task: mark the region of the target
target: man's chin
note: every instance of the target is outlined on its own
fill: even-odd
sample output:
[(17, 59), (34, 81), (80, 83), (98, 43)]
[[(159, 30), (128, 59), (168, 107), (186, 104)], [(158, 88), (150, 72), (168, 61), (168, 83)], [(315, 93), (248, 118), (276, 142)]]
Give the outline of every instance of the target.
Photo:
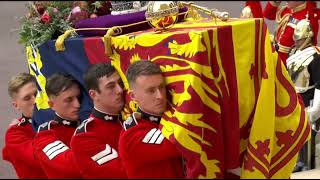
[(78, 116), (73, 116), (72, 119), (69, 119), (73, 121), (77, 121), (81, 118)]
[(156, 112), (151, 113), (158, 116), (162, 116), (165, 111), (160, 111)]
[(123, 103), (124, 104), (119, 104), (118, 109), (119, 112), (123, 109), (125, 104)]
[(28, 117), (31, 117), (33, 113), (31, 112), (33, 111), (28, 111), (30, 112), (22, 112), (22, 114)]
[(158, 111), (160, 112), (157, 114), (161, 114), (161, 115), (168, 109), (164, 108)]

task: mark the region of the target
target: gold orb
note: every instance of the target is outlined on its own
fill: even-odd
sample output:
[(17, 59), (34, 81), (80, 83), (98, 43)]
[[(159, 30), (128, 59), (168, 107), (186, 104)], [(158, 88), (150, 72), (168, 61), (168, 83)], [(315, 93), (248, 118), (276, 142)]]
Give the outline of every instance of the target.
[(177, 22), (179, 10), (178, 5), (178, 3), (173, 1), (150, 1), (147, 7), (146, 14), (145, 12), (146, 19), (152, 27), (156, 29), (157, 30), (165, 30), (171, 27)]

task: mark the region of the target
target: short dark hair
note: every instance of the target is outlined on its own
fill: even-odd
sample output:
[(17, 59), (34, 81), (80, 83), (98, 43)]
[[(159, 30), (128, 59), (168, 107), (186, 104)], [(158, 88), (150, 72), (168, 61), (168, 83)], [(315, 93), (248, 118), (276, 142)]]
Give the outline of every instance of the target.
[(85, 86), (88, 92), (91, 89), (95, 90), (99, 92), (100, 92), (99, 85), (98, 80), (99, 82), (99, 78), (106, 76), (108, 77), (112, 75), (117, 70), (110, 64), (112, 63), (97, 63), (99, 64), (94, 64), (90, 66), (86, 73), (85, 73), (83, 77)]
[(18, 92), (22, 87), (30, 82), (37, 84), (37, 80), (36, 80), (35, 76), (32, 75), (28, 73), (22, 72), (24, 73), (20, 73), (12, 77), (11, 78), (8, 83), (8, 93), (12, 99), (14, 95), (14, 94)]
[(162, 74), (162, 72), (159, 66), (156, 64), (148, 60), (142, 60), (132, 63), (128, 68), (126, 74), (126, 76), (130, 86), (135, 83), (135, 82), (137, 78), (138, 77), (142, 75), (151, 75)]
[(70, 88), (74, 85), (76, 85), (80, 88), (78, 81), (74, 79), (71, 75), (62, 73), (55, 73), (47, 79), (47, 82), (45, 87), (48, 97), (53, 96), (51, 95), (57, 96), (62, 92), (69, 89)]

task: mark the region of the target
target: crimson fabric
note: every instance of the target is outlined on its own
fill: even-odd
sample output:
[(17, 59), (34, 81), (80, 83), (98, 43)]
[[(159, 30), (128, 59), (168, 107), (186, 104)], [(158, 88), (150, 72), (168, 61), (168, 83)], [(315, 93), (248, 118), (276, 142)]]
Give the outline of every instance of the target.
[[(2, 152), (3, 154), (3, 160), (9, 161), (13, 166), (17, 174), (18, 178), (23, 179), (39, 179), (37, 178), (43, 179), (47, 178), (47, 177), (41, 167), (38, 160), (34, 157), (33, 148), (32, 143), (33, 145), (33, 139), (35, 134), (30, 123), (28, 123), (23, 125), (19, 126), (18, 125), (12, 126), (7, 130), (5, 137), (5, 144)], [(18, 119), (21, 123), (22, 118)]]
[(87, 132), (81, 132), (74, 135), (71, 141), (71, 148), (74, 153), (77, 164), (78, 164), (83, 178), (127, 178), (126, 173), (122, 166), (121, 160), (119, 158), (113, 159), (105, 163), (100, 165), (96, 162), (91, 159), (91, 157), (106, 149), (107, 144), (112, 148), (118, 151), (118, 143), (119, 137), (122, 127), (119, 121), (108, 121), (96, 118), (91, 115), (90, 116), (94, 119), (88, 123), (86, 127)]
[(314, 45), (318, 45), (317, 44), (319, 25), (318, 20), (319, 22), (319, 17), (317, 13), (318, 9), (317, 8), (317, 2), (309, 1), (306, 2), (307, 5), (307, 9), (310, 22), (312, 25), (312, 30), (314, 34), (315, 39), (314, 37), (313, 41), (314, 39)]
[(158, 128), (160, 126), (153, 122), (147, 120), (141, 119), (138, 121), (138, 125), (132, 127), (126, 131), (122, 130), (120, 134), (119, 143), (119, 153), (127, 173), (128, 178), (184, 178), (182, 158), (181, 154), (171, 142), (165, 138), (163, 140), (161, 144), (150, 144), (142, 142), (147, 133), (154, 128)]
[(47, 155), (42, 150), (49, 144), (59, 140), (69, 147), (70, 141), (73, 134), (76, 128), (65, 126), (61, 124), (53, 124), (52, 122), (50, 130), (41, 131), (35, 136), (34, 143), (34, 151), (36, 158), (38, 158), (42, 167), (49, 178), (81, 178), (80, 172), (78, 167), (75, 162), (73, 152), (69, 149), (59, 154), (50, 160)]
[(260, 1), (246, 1), (245, 6), (249, 6), (253, 15), (254, 18), (263, 18), (262, 8), (261, 5)]

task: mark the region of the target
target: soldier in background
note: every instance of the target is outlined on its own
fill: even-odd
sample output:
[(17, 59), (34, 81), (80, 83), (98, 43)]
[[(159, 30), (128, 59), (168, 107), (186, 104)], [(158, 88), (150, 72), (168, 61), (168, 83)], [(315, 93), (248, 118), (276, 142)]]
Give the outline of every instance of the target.
[[(290, 57), (288, 58), (286, 63), (288, 71), (295, 85), (296, 90), (301, 96), (305, 106), (309, 121), (312, 125), (311, 149), (309, 148), (307, 143), (300, 152), (298, 162), (295, 171), (298, 171), (315, 168), (315, 135), (319, 130), (320, 120), (319, 122), (320, 112), (320, 48), (314, 45), (314, 34), (309, 20), (305, 19), (298, 22), (294, 31), (293, 37), (295, 44), (295, 46), (290, 53)], [(311, 157), (311, 162), (307, 161)]]
[(268, 1), (264, 10), (262, 10), (260, 2), (254, 1), (247, 1), (246, 6), (242, 13), (248, 14), (245, 16), (248, 17), (261, 18), (266, 18), (270, 20), (275, 20), (277, 24), (276, 31), (274, 37), (274, 44), (275, 48), (279, 55), (279, 57), (285, 65), (289, 52), (292, 48), (294, 46), (293, 33), (296, 25), (300, 20), (308, 18), (312, 26), (314, 34), (314, 43), (316, 44), (317, 38), (319, 13), (316, 2), (308, 1), (286, 1), (286, 6), (279, 7), (282, 1)]
[(262, 6), (261, 5), (260, 1), (247, 1), (245, 2), (245, 6), (242, 10), (241, 13), (240, 18), (263, 18)]
[(43, 170), (40, 165), (39, 161), (34, 157), (33, 148), (33, 140), (36, 134), (33, 130), (31, 125), (32, 121), (33, 109), (37, 92), (36, 78), (30, 74), (26, 73), (21, 73), (11, 78), (8, 84), (8, 92), (12, 100), (12, 104), (14, 108), (22, 113), (21, 117), (10, 124), (5, 136), (5, 145), (3, 149), (3, 159), (10, 162), (13, 166), (19, 179), (36, 179), (40, 178), (43, 179), (47, 178)]

